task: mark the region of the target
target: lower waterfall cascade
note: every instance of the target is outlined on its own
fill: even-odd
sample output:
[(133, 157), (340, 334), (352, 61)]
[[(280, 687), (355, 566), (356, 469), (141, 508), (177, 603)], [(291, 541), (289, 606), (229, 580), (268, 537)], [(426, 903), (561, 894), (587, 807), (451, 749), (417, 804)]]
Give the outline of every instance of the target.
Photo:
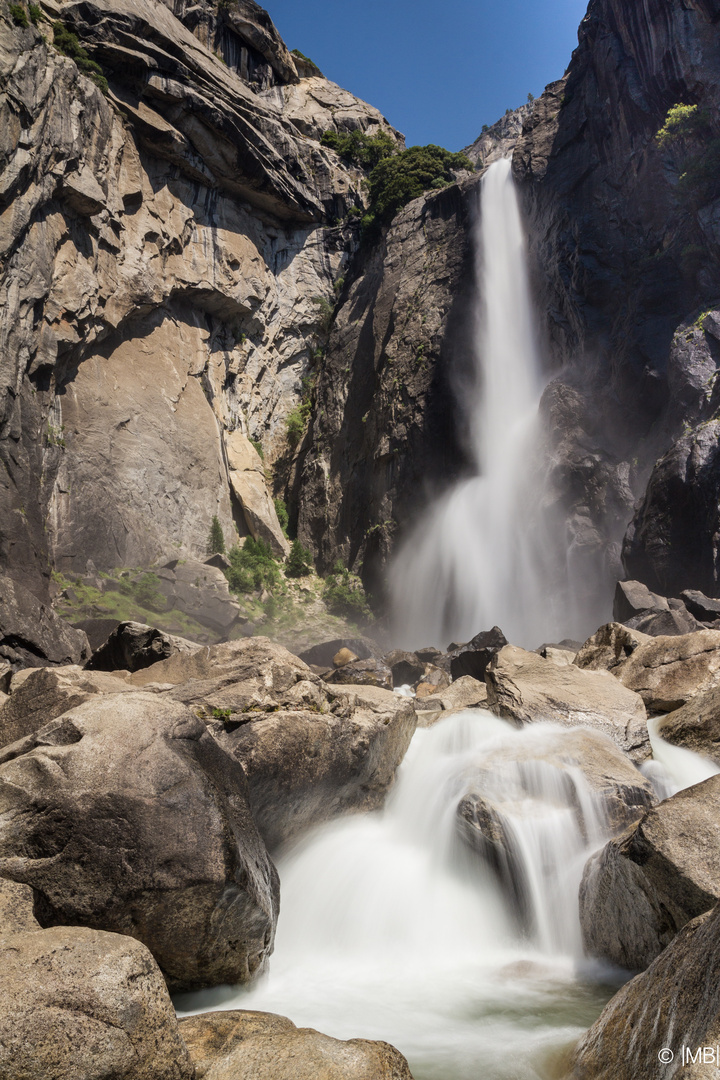
[[(183, 996), (176, 1003), (180, 1013), (236, 1008), (275, 1012), (339, 1038), (383, 1038), (406, 1054), (415, 1080), (538, 1080), (552, 1075), (552, 1062), (596, 1017), (624, 977), (583, 956), (576, 898), (585, 859), (610, 836), (604, 806), (579, 769), (562, 773), (541, 759), (545, 742), (567, 730), (542, 722), (519, 729), (482, 710), (468, 710), (416, 733), (384, 810), (341, 818), (313, 830), (278, 858), (282, 900), (276, 945), (268, 974), (252, 989), (217, 988)], [(492, 760), (492, 795), (507, 793), (499, 807), (524, 881), (528, 911), (519, 921), (493, 870), (467, 847), (458, 834), (455, 810)], [(666, 796), (694, 779), (686, 769), (679, 781), (672, 776), (669, 763), (654, 770)], [(707, 776), (707, 764), (695, 754), (695, 778)], [(512, 752), (530, 748), (531, 755), (518, 764)]]

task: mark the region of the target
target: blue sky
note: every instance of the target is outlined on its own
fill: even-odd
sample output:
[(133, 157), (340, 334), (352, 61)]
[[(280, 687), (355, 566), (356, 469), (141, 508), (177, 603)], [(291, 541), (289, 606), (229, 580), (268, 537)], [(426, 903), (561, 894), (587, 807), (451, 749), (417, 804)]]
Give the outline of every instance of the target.
[(406, 134), (408, 145), (434, 142), (456, 151), (474, 141), (484, 123), (492, 124), (508, 107), (515, 108), (527, 100), (528, 91), (538, 97), (546, 84), (562, 76), (577, 42), (577, 28), (588, 6), (586, 0), (418, 0), (262, 0), (290, 49), (297, 48), (317, 63), (327, 77), (379, 108), (393, 125)]

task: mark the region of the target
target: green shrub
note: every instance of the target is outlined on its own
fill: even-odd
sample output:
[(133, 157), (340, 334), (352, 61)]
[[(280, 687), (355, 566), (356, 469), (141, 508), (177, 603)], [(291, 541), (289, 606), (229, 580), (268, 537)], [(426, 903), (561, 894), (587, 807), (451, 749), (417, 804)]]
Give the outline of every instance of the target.
[(310, 67), (312, 75), (321, 76), (322, 74), (320, 69), (312, 60), (297, 49), (292, 49), (291, 54), (301, 60)]
[(322, 596), (330, 612), (334, 614), (355, 618), (369, 618), (371, 614), (366, 594), (360, 578), (338, 562), (335, 566), (332, 573), (325, 579)]
[(29, 24), (27, 15), (23, 6), (18, 3), (11, 3), (9, 6), (9, 11), (14, 23), (22, 28), (27, 28)]
[(247, 439), (256, 450), (261, 459), (264, 461), (265, 457), (263, 448), (262, 443), (258, 440), (251, 438)]
[(274, 504), (279, 523), (284, 535), (288, 537), (289, 518), (287, 506), (283, 500), (279, 497), (274, 499)]
[(656, 140), (659, 146), (664, 149), (696, 135), (702, 134), (708, 125), (709, 119), (708, 114), (697, 105), (687, 105), (680, 103), (671, 107), (668, 112), (663, 127), (656, 133)]
[(720, 138), (714, 137), (709, 113), (697, 105), (676, 104), (669, 110), (662, 128), (656, 133), (656, 141), (661, 150), (672, 150), (678, 167), (682, 170), (678, 182), (678, 195), (696, 209), (720, 196)]
[(365, 229), (388, 224), (400, 209), (432, 187), (439, 181), (444, 185), (453, 179), (451, 172), (458, 169), (473, 170), (473, 165), (465, 155), (448, 151), (438, 146), (430, 144), (426, 146), (415, 146), (383, 160), (373, 168), (369, 178), (370, 202), (369, 213), (362, 219)]
[(234, 545), (227, 554), (232, 566), (225, 572), (231, 590), (237, 593), (247, 593), (264, 588), (270, 589), (279, 583), (280, 577), (278, 566), (269, 544), (261, 540), (255, 540), (251, 537), (247, 537), (243, 545)]
[(87, 52), (81, 45), (78, 37), (61, 22), (57, 21), (53, 25), (53, 32), (54, 36), (53, 45), (59, 53), (73, 60), (81, 72), (91, 78), (105, 94), (108, 90), (108, 84), (100, 65), (91, 60)]
[(212, 521), (207, 544), (207, 551), (208, 555), (221, 554), (225, 554), (225, 541), (222, 527), (217, 515), (213, 515)]
[(298, 445), (302, 438), (308, 423), (311, 411), (311, 402), (308, 400), (300, 403), (289, 411), (286, 420), (288, 441), (293, 449)]
[(293, 542), (287, 560), (285, 572), (287, 577), (302, 577), (312, 572), (313, 566), (313, 562), (312, 553), (302, 545), (300, 540), (297, 537)]
[(338, 132), (327, 130), (322, 135), (321, 144), (334, 150), (340, 156), (342, 160), (366, 171), (370, 171), (382, 160), (395, 154), (397, 150), (396, 142), (388, 133), (381, 131), (371, 137), (364, 132), (356, 130), (349, 132)]
[(44, 17), (42, 9), (36, 3), (30, 3), (28, 9), (31, 22), (36, 26)]

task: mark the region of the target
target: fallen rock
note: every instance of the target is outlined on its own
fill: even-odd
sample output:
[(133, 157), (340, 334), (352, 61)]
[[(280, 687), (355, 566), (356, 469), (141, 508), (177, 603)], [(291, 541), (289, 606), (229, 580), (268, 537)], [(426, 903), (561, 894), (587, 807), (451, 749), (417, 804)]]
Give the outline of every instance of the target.
[(89, 642), (84, 632), (74, 629), (25, 588), (7, 576), (0, 576), (0, 660), (8, 661), (15, 670), (22, 667), (36, 667), (50, 665), (77, 664), (87, 661), (91, 654)]
[(171, 635), (145, 624), (129, 621), (118, 624), (104, 643), (94, 654), (86, 666), (88, 670), (98, 670), (105, 671), (124, 670), (132, 672), (148, 667), (175, 654), (183, 655), (194, 652), (201, 648), (198, 644), (181, 637)]
[(361, 684), (370, 684), (392, 690), (393, 686), (393, 676), (391, 670), (379, 659), (372, 658), (365, 660), (349, 663), (331, 672), (324, 676), (325, 681), (334, 684), (344, 683)]
[(668, 712), (678, 709), (690, 699), (720, 682), (720, 630), (703, 629), (696, 632), (675, 636), (659, 636), (640, 644), (631, 654), (612, 668), (612, 672), (627, 688), (640, 694), (648, 710), (652, 712)]
[(703, 755), (720, 764), (720, 688), (717, 684), (693, 697), (684, 706), (665, 715), (657, 721), (657, 733), (668, 742)]
[(639, 616), (662, 613), (670, 610), (667, 599), (653, 592), (639, 581), (632, 580), (617, 582), (614, 598), (613, 609), (613, 619), (620, 623), (624, 623)]
[(63, 667), (54, 667), (27, 669), (12, 681), (12, 692), (0, 709), (0, 747), (6, 746), (33, 733), (54, 719), (98, 694), (115, 694), (133, 691), (132, 687), (119, 678), (104, 672), (90, 672), (76, 665), (70, 665)]
[(402, 650), (394, 650), (383, 657), (384, 662), (391, 670), (394, 687), (409, 685), (413, 686), (421, 680), (425, 673), (426, 664), (415, 653)]
[[(702, 1046), (714, 1049), (720, 1041), (720, 1010), (715, 989), (720, 981), (720, 906), (688, 923), (647, 970), (630, 981), (612, 998), (596, 1022), (583, 1037), (575, 1049), (567, 1077), (571, 1080), (665, 1080), (675, 1076), (690, 1080), (715, 1080), (718, 1074), (715, 1062), (702, 1064), (702, 1052), (696, 1059), (701, 1065), (683, 1064), (682, 1049), (688, 1047), (694, 1056)], [(665, 1054), (669, 1049), (675, 1061), (670, 1065)]]
[(585, 946), (590, 954), (630, 970), (643, 970), (654, 960), (687, 922), (713, 907), (720, 898), (720, 825), (716, 808), (720, 797), (720, 776), (714, 776), (700, 784), (680, 792), (647, 812), (637, 825), (611, 841), (587, 861), (580, 890), (580, 914)]
[(404, 1056), (388, 1043), (363, 1039), (337, 1040), (308, 1028), (297, 1028), (289, 1019), (275, 1014), (237, 1010), (204, 1014), (180, 1020), (180, 1031), (195, 1065), (197, 1080), (413, 1080)]
[(256, 540), (261, 540), (269, 544), (275, 556), (284, 559), (290, 551), (290, 545), (281, 528), (273, 500), (267, 487), (264, 464), (257, 450), (245, 435), (236, 430), (225, 433), (224, 438), (230, 485), (242, 508), (246, 526), (251, 536)]
[(720, 600), (708, 597), (699, 590), (683, 590), (680, 596), (690, 614), (700, 621), (712, 623), (720, 620)]
[(623, 686), (608, 672), (584, 670), (572, 665), (562, 667), (533, 653), (511, 646), (504, 646), (493, 659), (486, 670), (489, 708), (498, 715), (522, 724), (540, 720), (554, 721), (567, 726), (586, 726), (604, 732), (637, 764), (650, 755), (645, 708), (641, 697)]
[(577, 653), (573, 662), (577, 667), (587, 670), (607, 670), (612, 671), (632, 654), (640, 645), (648, 643), (652, 640), (650, 636), (629, 628), (618, 622), (602, 625), (581, 647)]
[(379, 650), (377, 645), (372, 639), (363, 637), (355, 638), (339, 638), (317, 644), (298, 654), (300, 659), (309, 665), (311, 664), (326, 669), (332, 666), (334, 655), (342, 649), (347, 648), (361, 660), (379, 656)]
[(341, 648), (335, 655), (332, 662), (335, 667), (341, 667), (349, 663), (357, 662), (360, 658), (348, 648)]
[[(113, 632), (120, 624), (120, 620), (111, 618), (89, 618), (72, 623), (73, 628), (85, 632), (88, 638), (91, 649), (95, 652), (104, 644)], [(102, 585), (103, 579), (100, 580)]]
[(310, 679), (320, 686), (320, 682), (310, 671), (307, 664), (283, 647), (262, 636), (257, 636), (200, 648), (193, 653), (175, 654), (147, 668), (136, 671), (130, 677), (130, 682), (138, 688), (151, 683), (177, 685), (206, 684), (215, 688), (244, 685), (260, 688), (270, 695), (277, 695), (271, 699), (276, 703), (286, 699), (277, 697), (295, 685), (298, 681)]
[[(683, 635), (704, 629), (703, 625), (691, 616), (684, 606), (676, 607), (666, 612), (654, 613), (639, 616), (628, 621), (627, 625), (651, 636), (656, 637), (660, 636)], [(668, 602), (672, 605), (672, 600)]]
[(467, 644), (453, 648), (449, 646), (448, 650), (449, 654), (450, 674), (453, 681), (465, 675), (469, 675), (476, 679), (484, 679), (486, 669), (490, 661), (502, 647), (508, 644), (507, 640), (499, 627), (495, 626), (489, 631), (478, 634)]
[(278, 879), (247, 805), (245, 776), (239, 764), (217, 744), (200, 720), (179, 703), (157, 695), (130, 693), (95, 697), (5, 750), (0, 769), (0, 875), (30, 885), (36, 893), (35, 915), (43, 926), (77, 924), (124, 933), (143, 941), (152, 952), (173, 990), (248, 981), (261, 969), (272, 949), (278, 906)]
[[(372, 686), (343, 686), (324, 706), (325, 711), (287, 710), (250, 715), (232, 730), (217, 732), (218, 741), (240, 761), (248, 779), (250, 805), (261, 834), (271, 851), (310, 826), (348, 812), (373, 810), (381, 806), (415, 731), (417, 719), (412, 701)], [(366, 694), (366, 689), (389, 697), (376, 702)]]
[(0, 1074), (4, 1080), (78, 1080), (105, 1077), (115, 1080), (194, 1080), (192, 1061), (180, 1036), (172, 1004), (160, 971), (147, 948), (131, 937), (80, 927), (58, 927), (41, 931), (14, 934), (0, 938)]
[(424, 698), (436, 695), (439, 692), (444, 690), (451, 685), (450, 675), (442, 668), (432, 665), (427, 665), (421, 680), (416, 687), (416, 696), (419, 698)]
[(177, 608), (193, 619), (217, 633), (226, 634), (244, 617), (239, 604), (230, 592), (228, 582), (222, 571), (216, 567), (192, 559), (174, 560), (155, 571), (159, 581), (158, 588), (166, 600), (169, 608)]
[(421, 703), (424, 708), (439, 706), (443, 711), (457, 711), (468, 708), (481, 708), (487, 706), (487, 687), (485, 683), (470, 676), (461, 676), (431, 698), (427, 698)]

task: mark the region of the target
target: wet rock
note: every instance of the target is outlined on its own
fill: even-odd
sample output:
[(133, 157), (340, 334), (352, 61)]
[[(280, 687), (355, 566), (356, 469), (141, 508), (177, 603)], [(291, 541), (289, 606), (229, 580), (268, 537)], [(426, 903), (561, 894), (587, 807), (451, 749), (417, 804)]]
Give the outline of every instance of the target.
[(380, 656), (378, 645), (372, 639), (363, 637), (356, 638), (339, 638), (317, 644), (299, 654), (299, 658), (307, 664), (312, 664), (326, 669), (330, 668), (333, 662), (334, 655), (343, 648), (347, 648), (362, 660)]
[(453, 680), (469, 675), (478, 680), (483, 680), (489, 662), (502, 647), (508, 644), (507, 640), (499, 627), (493, 627), (492, 630), (478, 634), (469, 643), (453, 648), (449, 646), (448, 651), (450, 655), (450, 673)]
[(582, 725), (604, 732), (635, 762), (641, 762), (650, 755), (645, 708), (641, 697), (623, 686), (609, 672), (582, 670), (574, 666), (559, 666), (537, 655), (512, 646), (506, 646), (496, 654), (487, 669), (488, 707), (497, 714), (520, 724), (541, 720), (555, 721), (566, 726)]
[(91, 650), (86, 634), (73, 628), (20, 584), (6, 576), (0, 576), (0, 659), (9, 662), (13, 668), (82, 663), (89, 659)]
[(135, 936), (149, 947), (172, 989), (249, 981), (262, 967), (272, 948), (278, 905), (278, 879), (249, 811), (243, 769), (211, 737), (202, 721), (179, 703), (147, 693), (97, 696), (4, 751), (5, 762), (0, 767), (0, 874), (36, 890), (36, 916), (43, 926), (79, 924)]
[(347, 664), (325, 676), (325, 680), (332, 684), (344, 683), (363, 684), (369, 684), (393, 690), (393, 677), (391, 669), (379, 659), (372, 658)]
[(656, 637), (638, 645), (631, 654), (613, 667), (612, 672), (627, 688), (639, 693), (650, 712), (669, 712), (679, 708), (696, 695), (720, 682), (720, 631), (703, 629), (686, 635)]
[(720, 686), (714, 685), (708, 689), (692, 697), (684, 706), (669, 713), (657, 721), (657, 732), (664, 739), (673, 745), (680, 746), (711, 759), (720, 765)]
[(173, 1009), (163, 978), (146, 946), (130, 937), (77, 926), (14, 934), (0, 938), (0, 964), (3, 974), (0, 984), (0, 1072), (5, 1080), (83, 1080), (102, 1076), (120, 1080), (193, 1080), (193, 1065), (179, 1033)]
[(413, 1080), (405, 1058), (388, 1043), (363, 1039), (337, 1040), (307, 1028), (298, 1029), (288, 1018), (268, 1013), (235, 1010), (192, 1017), (180, 1021), (180, 1031), (195, 1065), (197, 1080), (381, 1080)]
[(392, 670), (393, 683), (395, 687), (407, 685), (413, 686), (424, 678), (426, 663), (415, 653), (399, 650), (395, 650), (383, 656), (384, 662)]
[(583, 644), (577, 653), (573, 662), (577, 667), (588, 670), (605, 670), (614, 671), (615, 667), (630, 656), (640, 645), (650, 643), (651, 636), (629, 628), (618, 622), (604, 624)]
[(720, 776), (715, 776), (666, 800), (647, 812), (640, 822), (593, 855), (586, 865), (580, 890), (580, 914), (585, 946), (590, 954), (631, 970), (643, 970), (654, 960), (687, 922), (713, 907), (720, 898), (720, 826), (716, 808), (720, 797)]
[[(372, 686), (342, 686), (313, 710), (300, 708), (249, 714), (233, 729), (217, 733), (218, 741), (241, 763), (248, 780), (250, 804), (261, 834), (272, 851), (310, 826), (348, 812), (376, 809), (383, 803), (416, 728), (416, 716), (412, 701)], [(383, 696), (378, 700), (366, 692)]]
[(201, 646), (184, 638), (171, 635), (145, 624), (129, 621), (118, 624), (102, 646), (95, 652), (87, 665), (87, 669), (105, 671), (124, 670), (132, 672), (148, 667), (175, 654), (188, 654), (198, 650)]
[[(649, 968), (626, 984), (610, 1001), (599, 1018), (580, 1041), (574, 1052), (567, 1080), (659, 1080), (679, 1076), (692, 1080), (716, 1080), (716, 1063), (702, 1064), (702, 1052), (696, 1060), (701, 1064), (683, 1063), (682, 1050), (688, 1046), (694, 1057), (702, 1046), (714, 1049), (720, 1040), (720, 1015), (715, 987), (720, 979), (720, 907), (698, 917), (686, 925)], [(667, 1056), (660, 1053), (668, 1050), (674, 1055), (669, 1065)]]
[(128, 692), (134, 689), (122, 680), (104, 672), (90, 673), (74, 664), (64, 667), (30, 669), (24, 678), (13, 685), (11, 694), (0, 708), (0, 746), (4, 746), (30, 735), (54, 719), (98, 694), (115, 694)]

